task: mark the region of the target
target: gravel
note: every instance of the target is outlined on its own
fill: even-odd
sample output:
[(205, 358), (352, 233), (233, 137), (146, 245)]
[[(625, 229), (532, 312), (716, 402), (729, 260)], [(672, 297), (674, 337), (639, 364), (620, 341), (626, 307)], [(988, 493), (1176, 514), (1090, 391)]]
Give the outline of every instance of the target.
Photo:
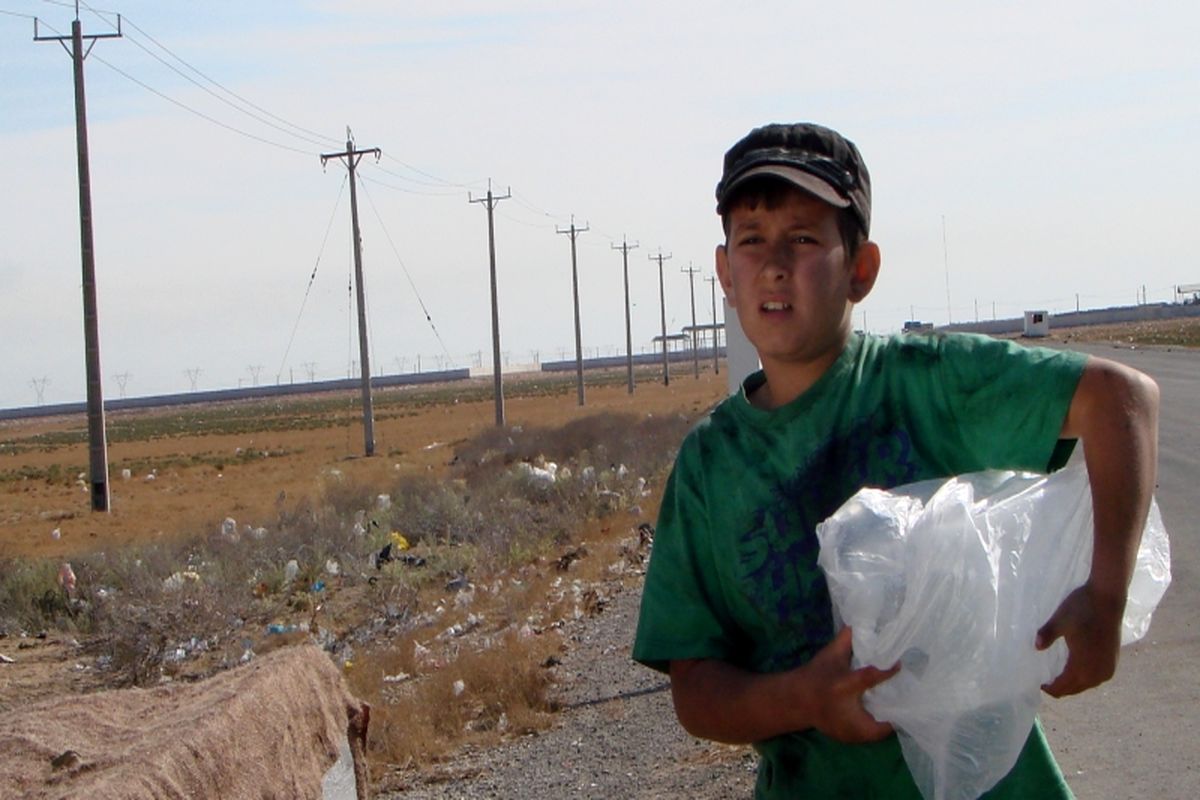
[(631, 661), (630, 653), (641, 591), (641, 581), (610, 585), (616, 592), (600, 614), (571, 624), (566, 637), (568, 649), (558, 670), (558, 700), (564, 705), (553, 728), (487, 749), (463, 752), (448, 763), (409, 778), (410, 786), (378, 795), (382, 798), (637, 798), (686, 797), (696, 800), (752, 797), (757, 759), (751, 748), (726, 746), (694, 739), (681, 729), (674, 715), (667, 677)]

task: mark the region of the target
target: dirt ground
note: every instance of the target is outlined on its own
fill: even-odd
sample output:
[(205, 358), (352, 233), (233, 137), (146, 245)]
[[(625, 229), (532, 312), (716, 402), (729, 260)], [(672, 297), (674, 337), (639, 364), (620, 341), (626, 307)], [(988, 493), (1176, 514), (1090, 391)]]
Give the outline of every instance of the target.
[[(275, 516), (276, 505), (319, 496), (323, 483), (335, 469), (351, 479), (383, 480), (390, 474), (440, 469), (451, 458), (454, 445), (495, 424), (494, 402), (488, 399), (427, 407), (403, 416), (377, 417), (375, 426), (376, 456), (363, 457), (362, 424), (339, 425), (331, 418), (331, 427), (239, 435), (186, 435), (109, 445), (111, 511), (91, 512), (86, 485), (33, 478), (0, 483), (0, 556), (62, 557), (166, 537), (215, 530), (226, 516), (252, 526)], [(715, 403), (726, 392), (725, 376), (706, 369), (699, 376), (672, 374), (669, 387), (656, 380), (640, 382), (631, 396), (625, 384), (587, 387), (584, 407), (578, 405), (574, 384), (565, 384), (561, 393), (549, 396), (507, 398), (505, 403), (506, 421), (511, 425), (557, 427), (573, 419), (605, 411), (639, 413), (695, 413)], [(0, 447), (0, 473), (70, 464), (75, 475), (86, 471), (89, 449), (82, 443), (45, 452)], [(20, 444), (41, 433), (86, 430), (84, 415), (0, 423), (0, 441)], [(152, 476), (136, 473), (124, 480), (120, 464), (150, 461), (188, 462), (191, 457), (228, 454), (229, 463), (174, 466)], [(171, 414), (169, 409), (109, 414), (110, 426), (128, 414)], [(271, 456), (243, 462), (236, 455), (247, 450), (268, 451)]]

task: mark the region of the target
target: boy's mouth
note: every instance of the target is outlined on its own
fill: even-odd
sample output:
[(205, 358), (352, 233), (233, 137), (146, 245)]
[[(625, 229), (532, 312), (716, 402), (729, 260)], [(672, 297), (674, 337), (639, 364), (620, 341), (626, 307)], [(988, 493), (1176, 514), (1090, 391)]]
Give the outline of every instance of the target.
[(790, 304), (782, 301), (767, 301), (761, 304), (761, 310), (769, 312), (774, 312), (790, 310), (791, 306)]

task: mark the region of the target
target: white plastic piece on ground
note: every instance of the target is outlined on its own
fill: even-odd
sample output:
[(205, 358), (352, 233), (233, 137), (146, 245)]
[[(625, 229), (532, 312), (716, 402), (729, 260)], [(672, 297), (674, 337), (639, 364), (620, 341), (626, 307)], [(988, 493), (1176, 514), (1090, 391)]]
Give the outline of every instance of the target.
[[(925, 799), (975, 798), (996, 784), (1013, 766), (1032, 725), (1044, 686), (1062, 671), (1068, 652), (1061, 638), (1045, 652), (1034, 649), (1035, 634), (1067, 595), (1087, 579), (1092, 551), (1092, 505), (1086, 469), (1081, 460), (1050, 476), (994, 471), (908, 485), (888, 491), (863, 489), (816, 529), (821, 548), (819, 562), (827, 576), (836, 624), (853, 628), (853, 667), (902, 665), (897, 675), (864, 694), (864, 707), (878, 719), (895, 724), (906, 761)], [(1143, 536), (1123, 622), (1122, 644), (1132, 643), (1146, 634), (1152, 613), (1170, 582), (1169, 542), (1156, 504), (1152, 504)]]

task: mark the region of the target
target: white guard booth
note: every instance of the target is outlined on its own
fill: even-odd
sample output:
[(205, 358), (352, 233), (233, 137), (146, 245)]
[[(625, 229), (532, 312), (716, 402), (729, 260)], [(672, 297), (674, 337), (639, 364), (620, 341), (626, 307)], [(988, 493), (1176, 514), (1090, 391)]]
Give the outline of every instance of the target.
[(1024, 312), (1024, 337), (1045, 337), (1049, 335), (1050, 331), (1050, 314), (1042, 309), (1037, 311), (1028, 311)]
[(744, 379), (760, 367), (757, 352), (745, 334), (739, 323), (736, 311), (727, 300), (723, 300), (726, 340), (727, 378), (729, 395), (738, 392)]

